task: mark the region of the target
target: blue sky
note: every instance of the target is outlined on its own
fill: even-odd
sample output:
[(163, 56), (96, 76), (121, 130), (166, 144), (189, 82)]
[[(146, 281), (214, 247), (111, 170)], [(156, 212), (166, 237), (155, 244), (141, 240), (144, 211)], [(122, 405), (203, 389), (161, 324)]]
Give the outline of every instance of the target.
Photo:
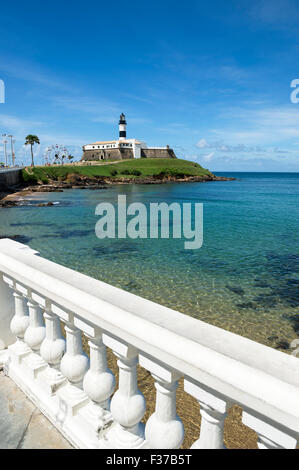
[[(150, 145), (170, 145), (175, 149), (177, 156), (194, 160), (214, 171), (299, 171), (299, 104), (293, 104), (290, 99), (292, 79), (299, 78), (298, 58), (299, 52), (299, 4), (297, 0), (217, 0), (213, 2), (190, 0), (183, 2), (169, 0), (144, 2), (134, 0), (105, 2), (54, 1), (42, 3), (28, 0), (1, 3), (0, 45), (0, 77), (5, 83), (5, 103), (0, 104), (0, 133), (13, 133), (17, 140), (16, 145), (18, 162), (30, 162), (29, 149), (24, 147), (24, 137), (30, 133), (38, 135), (42, 143), (37, 152), (37, 161), (41, 161), (45, 146), (53, 144), (67, 145), (77, 157), (81, 156), (81, 145), (95, 141), (118, 138), (117, 122), (120, 112), (126, 113), (128, 125), (127, 134), (146, 141)], [(1, 160), (4, 152), (0, 145)]]

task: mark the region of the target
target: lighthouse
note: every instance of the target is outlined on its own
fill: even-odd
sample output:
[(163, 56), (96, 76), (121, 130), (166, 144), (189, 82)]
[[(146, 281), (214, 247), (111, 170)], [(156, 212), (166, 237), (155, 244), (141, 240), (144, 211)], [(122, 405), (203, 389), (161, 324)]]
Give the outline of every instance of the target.
[(125, 115), (122, 113), (121, 112), (119, 123), (119, 141), (121, 141), (126, 140), (126, 122)]
[(127, 124), (125, 114), (121, 112), (119, 120), (119, 140), (112, 140), (98, 141), (83, 146), (83, 152), (82, 161), (113, 160), (120, 160), (134, 158), (176, 158), (173, 150), (168, 147), (148, 147), (145, 142), (134, 138), (127, 139), (126, 130)]

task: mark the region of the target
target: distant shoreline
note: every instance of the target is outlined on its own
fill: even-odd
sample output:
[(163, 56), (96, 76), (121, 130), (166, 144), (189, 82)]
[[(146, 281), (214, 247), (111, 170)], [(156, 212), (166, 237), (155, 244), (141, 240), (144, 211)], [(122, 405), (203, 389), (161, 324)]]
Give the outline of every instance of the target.
[[(182, 183), (187, 183), (198, 182), (202, 183), (216, 181), (231, 181), (237, 179), (233, 177), (216, 176), (212, 174), (200, 176), (185, 176), (181, 178), (169, 175), (162, 177), (160, 175), (154, 176), (127, 178), (122, 177), (118, 178), (112, 177), (91, 177), (87, 178), (78, 174), (73, 176), (73, 180), (56, 182), (57, 181), (51, 181), (47, 184), (38, 184), (11, 189), (11, 191), (0, 193), (0, 207), (13, 207), (23, 205), (20, 201), (25, 197), (35, 193), (62, 192), (69, 189), (76, 189), (103, 190), (112, 185), (131, 184), (159, 184)], [(46, 205), (51, 205), (51, 203), (47, 203)]]

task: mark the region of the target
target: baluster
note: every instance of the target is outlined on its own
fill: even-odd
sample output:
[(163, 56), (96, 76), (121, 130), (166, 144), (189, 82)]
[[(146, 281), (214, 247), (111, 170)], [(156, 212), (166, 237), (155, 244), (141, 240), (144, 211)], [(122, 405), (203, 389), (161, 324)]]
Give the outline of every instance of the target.
[(13, 345), (9, 346), (10, 356), (13, 361), (19, 364), (26, 355), (30, 354), (31, 350), (24, 341), (24, 336), (26, 331), (29, 326), (29, 318), (26, 298), (17, 288), (15, 283), (10, 287), (14, 290), (13, 294), (15, 307), (15, 314), (12, 319), (10, 325), (11, 332), (16, 336), (17, 340)]
[(223, 438), (223, 433), (224, 423), (227, 412), (227, 402), (215, 392), (209, 389), (202, 384), (195, 382), (190, 379), (185, 379), (184, 386), (185, 391), (197, 399), (200, 405), (201, 422), (200, 433), (200, 438), (192, 445), (191, 449), (224, 449)]
[(140, 422), (144, 415), (146, 409), (144, 397), (139, 390), (137, 384), (137, 361), (138, 351), (120, 340), (107, 334), (103, 335), (104, 343), (113, 350), (114, 354), (119, 358), (117, 362), (119, 369), (119, 387), (111, 401), (111, 413), (114, 420), (117, 424), (107, 434), (107, 438), (115, 448), (141, 448), (144, 444), (144, 425)]
[(52, 312), (51, 309), (50, 302), (44, 299), (40, 299), (40, 305), (44, 310), (44, 315), (46, 331), (46, 335), (41, 345), (40, 352), (41, 356), (48, 365), (48, 366), (38, 377), (41, 382), (46, 388), (47, 391), (51, 394), (55, 393), (59, 387), (67, 381), (60, 371), (60, 363), (66, 348), (66, 342), (62, 335), (60, 321), (59, 317)]
[(7, 347), (12, 344), (16, 341), (16, 337), (12, 334), (10, 326), (12, 318), (15, 314), (15, 304), (13, 295), (12, 295), (10, 286), (6, 283), (3, 276), (0, 271), (0, 300), (1, 298), (0, 307), (0, 367), (3, 366), (3, 358), (5, 363), (8, 358), (8, 352)]
[(81, 389), (82, 389), (82, 385), (84, 376), (87, 371), (89, 366), (89, 362), (88, 358), (84, 352), (83, 353), (81, 331), (72, 324), (66, 324), (65, 328), (66, 336), (66, 354), (62, 357), (60, 369), (63, 374), (68, 380), (71, 384)]
[(257, 417), (250, 413), (243, 411), (242, 416), (242, 420), (243, 424), (254, 430), (258, 436), (258, 440), (257, 444), (259, 449), (295, 449), (297, 444), (297, 440), (291, 432), (283, 426), (276, 423), (265, 417)]
[(90, 348), (90, 368), (84, 377), (83, 384), (83, 388), (88, 397), (91, 399), (91, 403), (84, 408), (82, 412), (86, 418), (93, 426), (96, 433), (101, 434), (112, 422), (112, 416), (109, 410), (110, 408), (110, 399), (115, 387), (115, 378), (112, 372), (107, 366), (106, 347), (103, 343), (102, 338), (102, 334), (98, 329), (94, 329), (96, 332), (96, 337), (94, 337), (87, 335), (89, 339), (88, 343)]
[(41, 345), (45, 337), (45, 328), (42, 314), (41, 309), (37, 303), (33, 300), (31, 295), (31, 297), (27, 303), (29, 314), (29, 326), (26, 330), (24, 337), (24, 340), (27, 345), (31, 349), (31, 353), (25, 357), (23, 363), (27, 367), (27, 371), (32, 379), (36, 379), (39, 373), (47, 367), (46, 363), (39, 354)]
[(45, 337), (45, 328), (42, 314), (39, 305), (31, 299), (30, 299), (27, 304), (29, 312), (29, 326), (26, 331), (24, 337), (26, 343), (33, 351), (37, 353), (40, 351), (40, 347)]
[(146, 447), (152, 449), (156, 448), (171, 449), (175, 449), (180, 447), (184, 438), (184, 427), (182, 422), (176, 412), (176, 390), (178, 385), (177, 381), (182, 375), (174, 370), (168, 368), (158, 361), (140, 354), (140, 365), (149, 371), (155, 380), (156, 396), (156, 404), (155, 411), (150, 417), (146, 424), (145, 431)]
[(61, 360), (60, 369), (61, 373), (68, 379), (68, 384), (60, 389), (57, 393), (60, 397), (67, 407), (67, 413), (75, 414), (79, 408), (89, 401), (88, 397), (83, 391), (83, 378), (89, 367), (89, 360), (87, 356), (83, 351), (82, 344), (82, 338), (81, 331), (70, 321), (65, 324), (66, 340), (66, 352)]
[(102, 340), (102, 334), (94, 338), (89, 337), (88, 343), (90, 348), (90, 368), (84, 377), (83, 388), (86, 393), (92, 401), (104, 409), (108, 410), (110, 406), (110, 397), (114, 391), (115, 383), (115, 379), (113, 374), (107, 366), (106, 347)]

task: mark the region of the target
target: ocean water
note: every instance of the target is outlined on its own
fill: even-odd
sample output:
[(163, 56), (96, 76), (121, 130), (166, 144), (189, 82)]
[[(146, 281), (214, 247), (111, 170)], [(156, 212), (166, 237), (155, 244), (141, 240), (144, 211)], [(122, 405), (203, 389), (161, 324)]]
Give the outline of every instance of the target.
[[(235, 181), (200, 183), (177, 183), (162, 185), (116, 185), (104, 190), (67, 190), (62, 193), (42, 193), (29, 196), (32, 203), (53, 201), (56, 205), (49, 207), (27, 206), (0, 210), (0, 236), (16, 236), (21, 241), (40, 251), (42, 256), (106, 282), (205, 321), (275, 348), (284, 348), (283, 342), (288, 343), (299, 336), (299, 173), (220, 173), (226, 176), (235, 176)], [(203, 246), (197, 250), (185, 250), (183, 240), (173, 239), (98, 239), (95, 234), (95, 225), (99, 217), (95, 215), (95, 206), (101, 202), (116, 202), (119, 194), (127, 195), (127, 203), (142, 202), (147, 205), (151, 202), (202, 202), (204, 215)]]

